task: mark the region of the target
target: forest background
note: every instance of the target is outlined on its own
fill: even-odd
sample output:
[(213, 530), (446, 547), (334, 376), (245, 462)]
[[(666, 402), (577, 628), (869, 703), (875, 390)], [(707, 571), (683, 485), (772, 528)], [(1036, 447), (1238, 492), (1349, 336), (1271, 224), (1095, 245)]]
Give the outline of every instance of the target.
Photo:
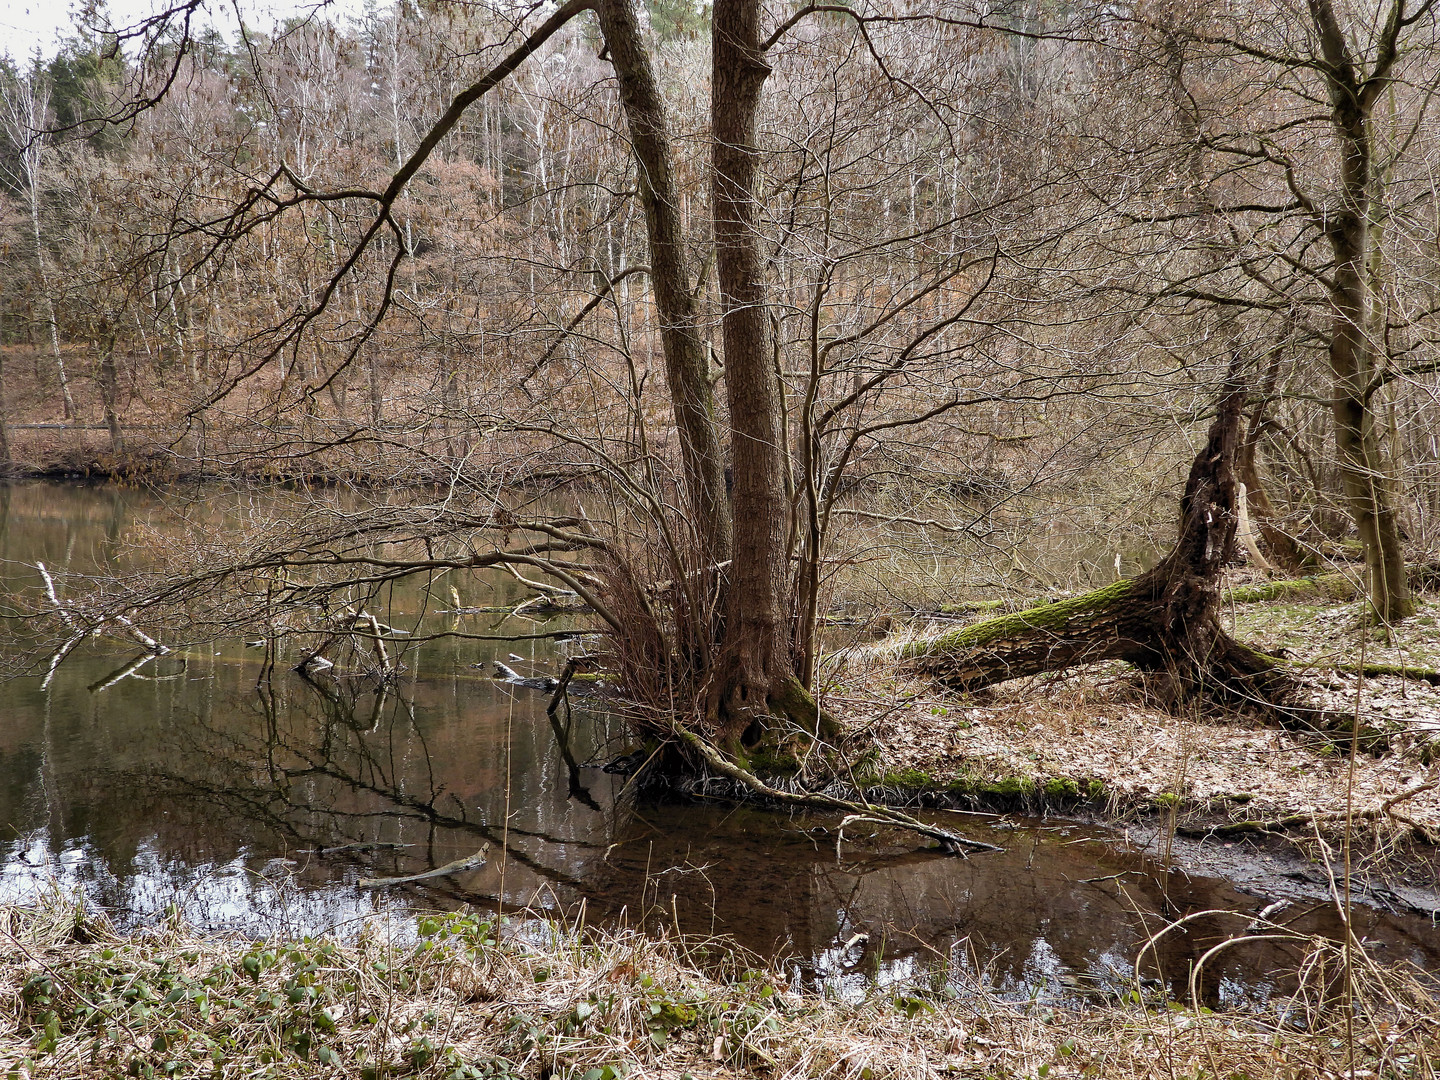
[[(82, 31), (53, 58), (5, 70), (3, 369), (0, 373), (0, 456), (20, 471), (340, 480), (372, 493), (430, 484), (445, 496), (423, 513), (379, 501), (365, 526), (288, 523), (285, 534), (190, 550), (94, 617), (195, 618), (202, 582), (251, 582), (282, 569), (309, 575), (264, 613), (312, 607), (317, 587), (352, 589), (455, 565), (533, 567), (587, 602), (610, 627), (631, 693), (665, 712), (697, 713), (733, 742), (762, 714), (814, 715), (819, 625), (839, 602), (928, 608), (1002, 591), (1032, 595), (1134, 574), (1171, 545), (1176, 492), (1207, 424), (1231, 417), (1217, 506), (1226, 561), (1238, 526), (1254, 566), (1300, 573), (1358, 554), (1354, 577), (1382, 622), (1415, 610), (1404, 562), (1434, 549), (1440, 477), (1435, 428), (1434, 14), (1430, 2), (1349, 8), (1320, 3), (1177, 11), (1168, 7), (811, 5), (796, 11), (572, 3), (553, 12), (450, 4), (402, 5), (336, 26), (322, 12), (231, 41), (191, 25), (199, 4), (179, 5), (125, 32)], [(357, 578), (341, 541), (425, 545), (425, 556)], [(578, 511), (536, 514), (536, 490), (585, 478), (602, 494)], [(1177, 647), (1204, 668), (1216, 639), (1186, 630)], [(1080, 576), (1037, 566), (1036, 550), (1060, 543)]]
[[(1437, 796), (1432, 723), (1375, 724), (1338, 672), (1435, 687), (1433, 618), (1420, 599), (1440, 536), (1435, 342), (1440, 235), (1434, 107), (1440, 56), (1434, 0), (1184, 5), (869, 1), (780, 8), (746, 0), (569, 3), (557, 8), (428, 2), (327, 22), (324, 11), (231, 39), (201, 28), (194, 0), (121, 32), (83, 28), (50, 60), (5, 65), (0, 156), (0, 457), (12, 474), (288, 483), (300, 501), (145, 546), (113, 577), (42, 574), (9, 666), (50, 672), (91, 633), (112, 632), (160, 648), (245, 631), (319, 682), (322, 661), (393, 681), (409, 637), (374, 614), (391, 584), (504, 566), (547, 600), (593, 611), (648, 760), (724, 776), (769, 798), (855, 809), (831, 793), (874, 739), (892, 779), (934, 779), (896, 766), (1069, 758), (1073, 771), (983, 792), (1000, 799), (1109, 797), (1175, 743), (1177, 768), (1144, 806), (1168, 814), (1167, 862), (1180, 809), (1207, 809), (1202, 835), (1298, 830), (1343, 832), (1343, 881), (1325, 880), (1348, 921), (1352, 834), (1362, 820), (1385, 855), (1405, 847), (1432, 883)], [(1322, 992), (1315, 1045), (1352, 1076), (1364, 1056), (1430, 1069), (1434, 999), (1414, 987), (1392, 993), (1372, 1051)], [(1304, 589), (1350, 603), (1342, 621), (1311, 618), (1261, 653), (1233, 639), (1239, 559), (1250, 577), (1310, 575)], [(1136, 683), (1022, 713), (976, 693), (1001, 680), (1103, 656), (1152, 669)], [(1005, 609), (1008, 617), (846, 652), (827, 636), (856, 614), (965, 616)], [(972, 1045), (940, 1009), (896, 1003), (955, 1055)], [(1128, 1072), (1177, 1068), (1123, 1020)], [(961, 848), (973, 841), (867, 802), (862, 811)], [(685, 1053), (752, 1062), (733, 1026)], [(1278, 1037), (1243, 1074), (1292, 1076)], [(1340, 946), (1347, 995), (1369, 961), (1351, 934)], [(1216, 1053), (1207, 1021), (1188, 1028), (1187, 1068)], [(82, 922), (63, 913), (35, 947), (69, 948)], [(1050, 1039), (1026, 1066), (1048, 1069), (1077, 1048)], [(1215, 746), (1244, 748), (1225, 775), (1207, 773)], [(1133, 755), (1102, 777), (1099, 763), (1124, 736)], [(567, 1038), (587, 1016), (567, 998), (557, 1016)], [(1396, 642), (1410, 649), (1386, 672), (1365, 667)], [(689, 996), (665, 1015), (708, 1017)], [(33, 1039), (61, 1041), (36, 1011)], [(597, 1076), (613, 1046), (584, 1051)]]

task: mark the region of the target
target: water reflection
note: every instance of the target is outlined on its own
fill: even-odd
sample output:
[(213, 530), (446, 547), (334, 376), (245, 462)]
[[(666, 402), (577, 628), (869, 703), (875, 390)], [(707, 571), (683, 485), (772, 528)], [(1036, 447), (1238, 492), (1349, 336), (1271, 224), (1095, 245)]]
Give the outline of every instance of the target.
[[(262, 652), (235, 641), (130, 667), (136, 656), (96, 650), (77, 655), (47, 688), (33, 678), (10, 683), (0, 701), (1, 899), (31, 895), (51, 881), (83, 890), (125, 921), (147, 921), (175, 908), (201, 928), (301, 933), (345, 928), (380, 911), (473, 905), (572, 912), (583, 903), (591, 921), (621, 920), (731, 936), (758, 953), (787, 955), (795, 978), (847, 990), (940, 967), (956, 977), (981, 977), (1009, 993), (1073, 993), (1121, 988), (1140, 944), (1172, 917), (1216, 907), (1245, 915), (1209, 917), (1163, 939), (1147, 972), (1183, 996), (1192, 964), (1265, 903), (1218, 882), (1165, 871), (1099, 831), (1070, 824), (971, 817), (962, 825), (1008, 850), (963, 860), (915, 850), (913, 837), (888, 831), (850, 838), (837, 853), (831, 819), (781, 815), (727, 805), (637, 803), (621, 778), (595, 767), (626, 747), (617, 721), (594, 709), (550, 721), (543, 697), (497, 684), (473, 666), (520, 649), (526, 671), (555, 670), (560, 660), (553, 642), (498, 643), (446, 639), (418, 645), (405, 654), (408, 676), (384, 688), (364, 679), (299, 677), (281, 666), (262, 678)], [(132, 509), (112, 492), (65, 489), (0, 526), (6, 559), (102, 559), (133, 513), (155, 513), (139, 496)], [(1281, 989), (1295, 959), (1285, 946), (1265, 941), (1229, 951), (1203, 972), (1200, 994), (1214, 1004)], [(1366, 909), (1360, 931), (1392, 958), (1440, 969), (1440, 943), (1432, 926)], [(390, 890), (361, 890), (358, 879), (416, 874), (470, 855), (489, 844), (489, 861), (475, 869)], [(1299, 932), (1334, 933), (1334, 913), (1323, 905), (1293, 908)], [(385, 618), (417, 617), (425, 598), (395, 591)], [(504, 581), (459, 586), (504, 595)], [(557, 749), (557, 729), (568, 738), (569, 760)]]

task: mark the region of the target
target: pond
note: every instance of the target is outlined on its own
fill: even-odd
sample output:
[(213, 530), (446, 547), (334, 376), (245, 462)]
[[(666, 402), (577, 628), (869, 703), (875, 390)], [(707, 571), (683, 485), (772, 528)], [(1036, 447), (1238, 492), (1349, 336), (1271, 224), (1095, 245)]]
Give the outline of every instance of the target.
[[(954, 858), (919, 849), (913, 836), (886, 831), (852, 836), (837, 850), (831, 817), (787, 815), (732, 805), (642, 801), (602, 765), (628, 749), (622, 722), (599, 709), (577, 710), (565, 732), (576, 772), (567, 767), (541, 695), (492, 680), (488, 662), (500, 658), (524, 675), (556, 673), (578, 624), (534, 621), (491, 610), (453, 616), (437, 607), (512, 607), (527, 595), (512, 577), (492, 573), (388, 595), (380, 617), (395, 626), (451, 627), (513, 640), (437, 639), (406, 650), (406, 675), (385, 691), (362, 679), (304, 680), (282, 664), (262, 678), (266, 651), (234, 637), (130, 666), (138, 653), (113, 640), (78, 649), (46, 685), (38, 675), (11, 680), (0, 692), (0, 901), (24, 900), (52, 888), (81, 891), (123, 925), (143, 924), (175, 911), (199, 929), (250, 933), (352, 933), (361, 923), (436, 908), (526, 909), (603, 923), (627, 922), (699, 935), (724, 934), (764, 956), (780, 956), (799, 982), (846, 991), (939, 969), (1015, 995), (1063, 996), (1125, 988), (1139, 946), (1169, 919), (1212, 908), (1227, 911), (1165, 936), (1148, 971), (1183, 996), (1191, 964), (1220, 939), (1237, 934), (1272, 897), (1166, 867), (1113, 832), (1077, 822), (944, 814), (948, 824), (1006, 847), (1004, 854)], [(166, 499), (120, 488), (16, 484), (0, 488), (0, 553), (5, 591), (37, 587), (36, 563), (79, 570), (107, 563), (139, 526), (180, 543), (189, 520), (249, 512), (244, 496), (191, 491)], [(1261, 941), (1228, 950), (1202, 972), (1207, 1001), (1233, 1004), (1283, 992), (1297, 955), (1289, 945)], [(1378, 954), (1440, 971), (1440, 934), (1428, 920), (1357, 907), (1357, 931)], [(460, 873), (384, 889), (360, 887), (361, 879), (418, 874), (489, 847), (485, 863)], [(1300, 933), (1335, 934), (1339, 926), (1331, 904), (1298, 901), (1286, 915)]]

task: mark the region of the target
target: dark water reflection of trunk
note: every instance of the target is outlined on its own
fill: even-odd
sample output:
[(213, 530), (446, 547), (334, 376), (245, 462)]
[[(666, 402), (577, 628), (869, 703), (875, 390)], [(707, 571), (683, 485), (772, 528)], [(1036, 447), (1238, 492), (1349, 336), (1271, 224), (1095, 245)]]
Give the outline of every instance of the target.
[[(626, 748), (618, 722), (600, 712), (578, 713), (571, 727), (573, 771), (558, 750), (542, 697), (497, 685), (471, 666), (522, 651), (526, 673), (556, 670), (560, 658), (553, 643), (430, 642), (405, 653), (408, 676), (383, 692), (359, 678), (303, 680), (282, 665), (259, 679), (265, 652), (233, 639), (126, 669), (136, 654), (100, 647), (77, 655), (46, 689), (33, 677), (6, 685), (0, 704), (0, 900), (32, 895), (50, 879), (85, 890), (124, 921), (152, 920), (173, 905), (202, 927), (305, 932), (345, 927), (382, 909), (530, 906), (568, 915), (584, 904), (589, 920), (674, 927), (691, 934), (725, 933), (763, 955), (783, 952), (798, 978), (850, 984), (920, 976), (939, 967), (1016, 992), (1071, 992), (1081, 984), (1120, 988), (1145, 937), (1170, 919), (1214, 907), (1242, 914), (1202, 919), (1160, 940), (1158, 976), (1183, 995), (1191, 965), (1265, 903), (1216, 881), (1166, 872), (1101, 830), (1064, 823), (957, 819), (1008, 851), (964, 860), (917, 852), (908, 835), (857, 836), (837, 854), (830, 818), (792, 817), (725, 805), (638, 805), (618, 778), (593, 767)], [(144, 496), (112, 490), (0, 486), (0, 585), (19, 588), (36, 559), (78, 569), (112, 560), (137, 517), (156, 513)], [(1283, 990), (1296, 956), (1286, 947), (1264, 942), (1230, 950), (1202, 973), (1198, 989), (1213, 1004)], [(1384, 955), (1440, 969), (1440, 941), (1429, 923), (1364, 910), (1359, 929)], [(469, 856), (488, 843), (491, 857), (481, 868), (379, 894), (355, 887), (357, 878), (415, 874)], [(456, 583), (465, 604), (518, 601), (513, 580), (478, 577)], [(381, 617), (396, 626), (418, 618), (429, 598), (396, 589)], [(1291, 909), (1301, 932), (1335, 933), (1333, 912), (1321, 905)], [(494, 633), (498, 616), (468, 616), (465, 630)], [(503, 620), (521, 634), (537, 628)]]

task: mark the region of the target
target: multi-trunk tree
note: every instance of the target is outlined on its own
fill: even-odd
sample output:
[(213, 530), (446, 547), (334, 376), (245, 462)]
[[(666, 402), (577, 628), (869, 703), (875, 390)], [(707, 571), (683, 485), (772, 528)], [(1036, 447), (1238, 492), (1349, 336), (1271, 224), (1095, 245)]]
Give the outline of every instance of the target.
[[(177, 411), (193, 448), (222, 423), (232, 444), (225, 466), (262, 461), (440, 483), (452, 494), (429, 507), (374, 507), (363, 522), (330, 511), (177, 578), (119, 594), (118, 607), (181, 605), (226, 578), (309, 631), (317, 595), (458, 569), (503, 566), (576, 592), (596, 609), (651, 732), (688, 722), (733, 750), (773, 733), (823, 734), (829, 724), (813, 693), (836, 524), (885, 518), (841, 494), (863, 460), (905, 470), (918, 456), (976, 465), (945, 479), (968, 497), (993, 481), (997, 502), (1013, 491), (1002, 469), (982, 470), (973, 448), (1035, 460), (1130, 437), (1119, 409), (1167, 408), (1163, 425), (1214, 408), (1216, 370), (1253, 371), (1257, 344), (1327, 350), (1339, 390), (1355, 389), (1363, 408), (1345, 489), (1373, 562), (1377, 610), (1393, 618), (1406, 607), (1387, 570), (1393, 503), (1374, 399), (1417, 361), (1383, 364), (1375, 211), (1379, 171), (1346, 164), (1334, 197), (1310, 191), (1333, 162), (1323, 153), (1303, 169), (1290, 132), (1317, 123), (1282, 82), (1220, 110), (1239, 74), (1289, 57), (1216, 24), (1101, 9), (1052, 27), (1043, 18), (818, 5), (779, 18), (752, 0), (722, 0), (713, 8), (706, 56), (682, 28), (660, 43), (631, 0), (575, 0), (515, 23), (467, 10), (413, 25), (403, 11), (373, 16), (356, 36), (300, 24), (227, 56), (193, 55), (183, 91), (171, 86), (130, 137), (152, 156), (134, 175), (135, 206), (118, 210), (128, 259), (116, 274), (135, 318), (103, 328), (137, 337), (161, 375), (181, 358), (197, 393)], [(1263, 679), (1268, 665), (1224, 638), (1213, 615), (1218, 553), (1228, 550), (1237, 471), (1249, 474), (1233, 378), (1202, 470), (1197, 462), (1177, 553), (1124, 590), (1122, 609), (1145, 665), (1178, 659), (1192, 685)], [(1344, 86), (1382, 86), (1402, 54), (1345, 59), (1342, 53), (1294, 69), (1345, 105)], [(582, 506), (544, 513), (504, 482), (561, 475), (594, 481)], [(1064, 648), (1043, 650), (1055, 664), (1092, 655), (1094, 619)], [(1378, 97), (1357, 92), (1358, 121), (1325, 130), (1369, 132)], [(1250, 380), (1256, 430), (1278, 380)], [(152, 27), (160, 79), (172, 70), (173, 47)], [(1132, 116), (1133, 86), (1162, 91)], [(1424, 13), (1395, 7), (1398, 36)], [(948, 528), (915, 510), (908, 528)]]
[[(231, 169), (251, 178), (232, 206), (202, 218), (183, 205), (165, 234), (140, 237), (130, 276), (169, 306), (189, 297), (186, 283), (223, 286), (226, 273), (242, 273), (257, 242), (270, 260), (294, 259), (296, 286), (289, 299), (274, 295), (275, 317), (249, 312), (260, 332), (234, 334), (244, 345), (194, 373), (204, 396), (191, 419), (201, 420), (205, 406), (259, 396), (279, 432), (305, 424), (311, 451), (325, 447), (314, 435), (317, 393), (335, 392), (392, 315), (427, 322), (421, 282), (403, 268), (419, 256), (413, 192), (441, 145), (484, 98), (495, 93), (574, 19), (592, 11), (614, 76), (645, 230), (645, 266), (677, 450), (674, 476), (653, 465), (638, 469), (607, 454), (605, 439), (512, 413), (495, 414), (490, 428), (557, 435), (589, 461), (626, 500), (617, 523), (646, 519), (661, 555), (641, 571), (612, 536), (569, 518), (527, 519), (522, 527), (546, 539), (485, 554), (472, 564), (536, 569), (581, 592), (609, 623), (619, 653), (671, 688), (662, 713), (681, 703), (706, 730), (732, 747), (761, 735), (774, 719), (815, 733), (827, 722), (808, 689), (816, 609), (813, 580), (800, 612), (806, 644), (798, 651), (792, 556), (797, 544), (794, 471), (767, 279), (772, 272), (761, 203), (761, 90), (768, 72), (758, 3), (721, 4), (713, 13), (709, 182), (704, 192), (681, 191), (674, 136), (646, 32), (629, 0), (572, 0), (516, 39), (490, 72), (455, 94), (439, 120), (406, 149), (394, 86), (389, 93), (398, 166), (378, 188), (325, 189), (309, 181), (322, 157), (340, 152), (313, 124), (344, 96), (334, 89), (283, 95), (287, 104), (263, 123), (279, 159), (262, 172), (237, 156)], [(278, 547), (227, 571), (234, 578), (280, 567), (315, 569), (316, 561)], [(905, 355), (852, 389), (848, 405), (858, 406), (911, 362)], [(288, 215), (306, 222), (305, 251), (282, 245), (270, 225)], [(276, 82), (257, 68), (252, 85), (257, 108), (275, 106)], [(646, 454), (638, 375), (631, 393), (640, 438), (624, 451)], [(944, 325), (943, 295), (921, 288), (930, 324)], [(704, 297), (714, 273), (720, 334), (712, 333)], [(366, 295), (359, 271), (382, 266), (380, 295)], [(322, 75), (345, 66), (327, 42), (321, 42)], [(596, 297), (612, 301), (626, 274), (615, 275)], [(393, 573), (433, 573), (432, 561), (421, 559)], [(355, 441), (350, 431), (330, 432), (330, 447)], [(817, 539), (806, 555), (812, 574), (821, 556)], [(881, 323), (892, 322), (907, 304), (899, 298)], [(222, 331), (223, 311), (203, 315)], [(657, 565), (671, 587), (646, 576)], [(584, 565), (554, 556), (579, 551)], [(196, 187), (217, 186), (197, 170)], [(383, 442), (381, 430), (360, 437)]]

